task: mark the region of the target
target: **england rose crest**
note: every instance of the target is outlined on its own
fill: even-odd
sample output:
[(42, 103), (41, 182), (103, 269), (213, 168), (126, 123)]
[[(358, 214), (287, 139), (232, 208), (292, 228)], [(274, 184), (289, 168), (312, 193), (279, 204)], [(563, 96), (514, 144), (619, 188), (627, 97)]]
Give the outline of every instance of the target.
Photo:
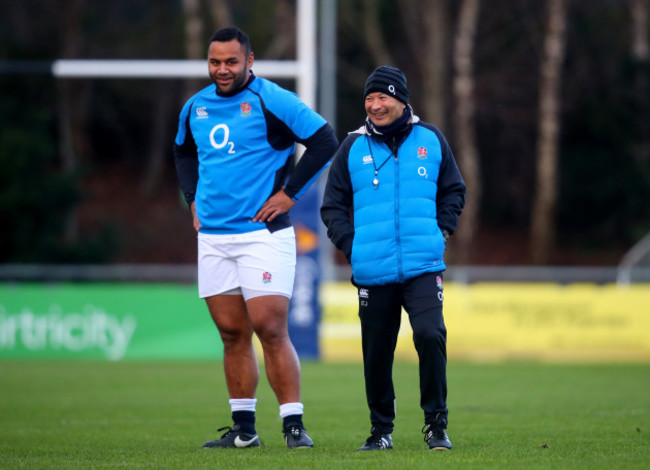
[(267, 284), (271, 282), (272, 281), (272, 277), (271, 273), (267, 272), (262, 273), (262, 277), (263, 283)]
[(428, 158), (427, 157), (428, 152), (427, 149), (424, 147), (420, 147), (417, 149), (418, 157), (418, 158), (423, 160)]
[(241, 116), (244, 117), (250, 116), (251, 112), (251, 105), (247, 102), (243, 102), (240, 104)]

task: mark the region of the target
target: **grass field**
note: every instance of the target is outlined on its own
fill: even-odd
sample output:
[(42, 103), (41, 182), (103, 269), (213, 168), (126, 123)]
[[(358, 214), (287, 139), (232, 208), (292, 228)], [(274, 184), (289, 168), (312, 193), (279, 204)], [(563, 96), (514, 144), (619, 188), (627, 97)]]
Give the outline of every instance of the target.
[(393, 437), (396, 450), (381, 452), (355, 452), (368, 435), (369, 425), (360, 364), (303, 363), (303, 399), (306, 407), (305, 424), (316, 443), (315, 449), (290, 451), (284, 447), (277, 405), (264, 377), (260, 383), (257, 426), (263, 448), (236, 450), (201, 449), (203, 441), (217, 437), (216, 428), (231, 424), (221, 364), (208, 362), (143, 363), (139, 362), (20, 362), (0, 361), (0, 469), (81, 469), (126, 468), (130, 469), (259, 468), (385, 469), (390, 468), (498, 469), (650, 469), (650, 365), (554, 365), (534, 363), (473, 364), (451, 362), (449, 368), (450, 437), (455, 447), (451, 452), (429, 452), (421, 437), (422, 417), (418, 404), (417, 366), (411, 363), (395, 364), (398, 419)]

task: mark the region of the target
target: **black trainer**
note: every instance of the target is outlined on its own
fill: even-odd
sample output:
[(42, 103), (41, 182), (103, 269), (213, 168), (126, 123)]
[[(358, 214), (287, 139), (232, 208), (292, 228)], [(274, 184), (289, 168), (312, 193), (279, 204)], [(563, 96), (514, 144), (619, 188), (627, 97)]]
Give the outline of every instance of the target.
[(382, 433), (378, 431), (373, 427), (371, 430), (371, 434), (363, 446), (357, 449), (359, 451), (382, 450), (389, 450), (393, 449), (393, 444), (391, 434), (387, 433)]
[(232, 428), (228, 426), (218, 429), (218, 433), (225, 430), (227, 431), (217, 440), (205, 442), (202, 447), (207, 448), (243, 448), (260, 447), (261, 444), (257, 434), (252, 434), (241, 432), (237, 423)]
[(446, 429), (442, 425), (430, 424), (425, 424), (422, 430), (424, 436), (424, 440), (428, 445), (431, 450), (448, 450), (452, 448), (452, 445), (446, 433)]
[(314, 446), (313, 440), (312, 440), (303, 426), (299, 424), (289, 424), (283, 429), (283, 433), (285, 437), (285, 441), (288, 448), (310, 448)]

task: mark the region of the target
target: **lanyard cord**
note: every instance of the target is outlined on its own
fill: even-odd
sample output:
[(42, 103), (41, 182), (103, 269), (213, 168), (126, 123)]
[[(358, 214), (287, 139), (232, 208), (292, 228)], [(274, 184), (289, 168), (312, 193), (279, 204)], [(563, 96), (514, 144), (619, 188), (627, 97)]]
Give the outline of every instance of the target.
[(374, 160), (374, 156), (372, 152), (370, 140), (370, 137), (367, 137), (367, 141), (369, 149), (370, 154), (372, 158), (372, 161), (374, 169), (375, 170), (374, 175), (373, 184), (375, 189), (377, 189), (379, 182), (377, 176), (379, 171), (388, 161), (393, 155), (392, 149), (388, 157), (387, 157), (381, 165), (377, 168), (376, 164)]

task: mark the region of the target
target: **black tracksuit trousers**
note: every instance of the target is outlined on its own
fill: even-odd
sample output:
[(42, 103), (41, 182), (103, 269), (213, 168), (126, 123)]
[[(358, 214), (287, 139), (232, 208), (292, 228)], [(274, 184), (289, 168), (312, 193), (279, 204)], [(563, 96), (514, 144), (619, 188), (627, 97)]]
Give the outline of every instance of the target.
[(400, 324), (402, 306), (408, 314), (413, 332), (413, 340), (419, 359), (420, 405), (424, 412), (425, 424), (442, 423), (445, 428), (447, 423), (446, 334), (442, 310), (442, 272), (424, 274), (400, 283), (377, 286), (365, 286), (357, 285), (359, 298), (359, 315), (361, 322), (363, 359), (367, 402), (370, 410), (371, 425), (382, 433), (392, 433), (395, 414), (395, 396), (392, 375), (394, 355)]

